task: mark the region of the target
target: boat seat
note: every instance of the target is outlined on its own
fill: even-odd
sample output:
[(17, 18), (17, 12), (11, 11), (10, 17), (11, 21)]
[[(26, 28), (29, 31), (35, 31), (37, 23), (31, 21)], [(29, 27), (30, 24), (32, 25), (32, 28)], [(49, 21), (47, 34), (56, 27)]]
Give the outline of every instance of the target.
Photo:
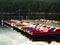
[(48, 30), (48, 32), (54, 32), (52, 30)]
[(55, 33), (56, 32), (60, 32), (60, 29), (56, 29)]

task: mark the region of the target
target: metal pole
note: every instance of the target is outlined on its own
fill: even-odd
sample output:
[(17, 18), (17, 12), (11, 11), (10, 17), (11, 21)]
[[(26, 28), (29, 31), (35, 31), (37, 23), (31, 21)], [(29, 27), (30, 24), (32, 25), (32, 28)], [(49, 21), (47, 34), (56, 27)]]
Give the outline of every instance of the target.
[(23, 16), (21, 16), (22, 21), (23, 20)]
[(2, 21), (1, 19), (2, 25), (3, 28), (3, 14), (2, 17)]
[(26, 21), (28, 18), (28, 16), (26, 16)]

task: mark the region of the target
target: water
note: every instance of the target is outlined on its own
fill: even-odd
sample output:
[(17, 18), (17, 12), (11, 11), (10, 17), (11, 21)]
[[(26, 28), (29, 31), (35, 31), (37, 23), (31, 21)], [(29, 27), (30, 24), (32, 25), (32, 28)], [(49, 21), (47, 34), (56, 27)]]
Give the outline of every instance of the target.
[(0, 27), (0, 45), (60, 45), (60, 43), (54, 42), (56, 41), (51, 42), (51, 44), (49, 44), (45, 42), (40, 41), (38, 42), (33, 42), (29, 40), (29, 39), (25, 37), (21, 34), (16, 32), (17, 31), (13, 31), (9, 28), (5, 27), (1, 28), (3, 27)]

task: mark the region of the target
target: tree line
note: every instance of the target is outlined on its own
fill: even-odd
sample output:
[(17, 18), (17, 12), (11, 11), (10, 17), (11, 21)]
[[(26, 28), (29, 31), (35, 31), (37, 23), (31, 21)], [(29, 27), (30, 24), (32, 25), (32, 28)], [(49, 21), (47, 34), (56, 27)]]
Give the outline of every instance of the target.
[(0, 12), (14, 12), (19, 9), (26, 10), (31, 10), (33, 12), (40, 12), (53, 13), (60, 13), (60, 3), (55, 2), (51, 3), (42, 1), (32, 1), (34, 0), (30, 1), (18, 1), (16, 0), (15, 2), (11, 0), (12, 1), (6, 1), (8, 2), (4, 1), (6, 2), (0, 2)]

